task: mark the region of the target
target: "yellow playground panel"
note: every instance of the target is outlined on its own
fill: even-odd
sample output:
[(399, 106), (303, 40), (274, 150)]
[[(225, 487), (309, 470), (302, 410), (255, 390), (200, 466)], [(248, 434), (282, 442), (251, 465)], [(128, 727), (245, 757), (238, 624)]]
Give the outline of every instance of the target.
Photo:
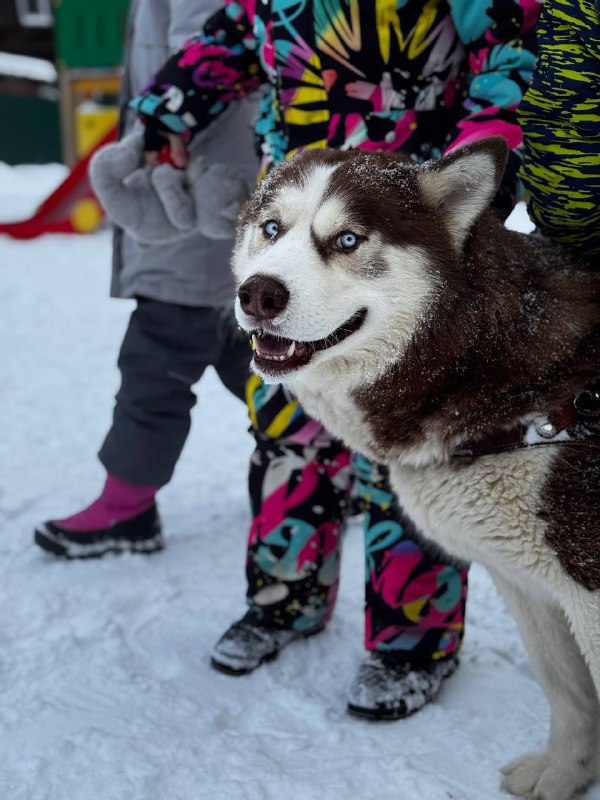
[(117, 98), (119, 94), (121, 81), (119, 75), (86, 75), (79, 77), (75, 71), (71, 71), (67, 85), (61, 87), (61, 97), (63, 93), (63, 125), (70, 127), (70, 137), (69, 146), (76, 159), (83, 157), (118, 123), (119, 111)]

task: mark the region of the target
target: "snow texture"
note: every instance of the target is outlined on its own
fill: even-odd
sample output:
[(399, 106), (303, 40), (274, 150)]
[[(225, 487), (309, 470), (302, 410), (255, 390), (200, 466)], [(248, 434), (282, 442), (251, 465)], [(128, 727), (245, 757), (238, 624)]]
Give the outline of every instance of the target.
[[(515, 627), (482, 568), (472, 568), (467, 633), (460, 670), (445, 683), (438, 701), (407, 721), (376, 724), (353, 719), (345, 713), (346, 693), (362, 656), (363, 565), (360, 527), (355, 523), (347, 532), (339, 606), (327, 631), (286, 648), (278, 660), (241, 679), (213, 672), (207, 653), (228, 624), (243, 613), (243, 563), (249, 515), (244, 481), (251, 448), (244, 407), (224, 390), (213, 373), (199, 383), (192, 433), (172, 483), (159, 496), (168, 541), (165, 552), (150, 557), (122, 556), (69, 564), (49, 559), (31, 545), (33, 524), (49, 517), (68, 514), (93, 498), (103, 477), (94, 455), (108, 426), (118, 378), (115, 357), (133, 304), (108, 299), (110, 236), (106, 230), (96, 235), (47, 237), (20, 243), (0, 236), (0, 393), (1, 417), (0, 454), (0, 799), (11, 800), (318, 800), (401, 798), (405, 800), (501, 800), (498, 768), (516, 756), (544, 745), (549, 721), (548, 707), (532, 675)], [(18, 196), (35, 206), (47, 189), (43, 169), (1, 167), (0, 218)]]
[(0, 52), (0, 74), (5, 75), (28, 79), (45, 83), (54, 83), (57, 79), (57, 72), (56, 68), (52, 62), (47, 60), (4, 52)]

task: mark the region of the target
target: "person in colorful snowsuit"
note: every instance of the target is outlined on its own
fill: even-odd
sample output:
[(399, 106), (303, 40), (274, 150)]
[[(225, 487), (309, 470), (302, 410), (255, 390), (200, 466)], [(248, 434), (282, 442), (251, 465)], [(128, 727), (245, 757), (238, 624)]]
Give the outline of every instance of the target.
[[(266, 88), (255, 130), (264, 175), (269, 167), (307, 148), (327, 147), (403, 151), (419, 162), (494, 133), (505, 137), (512, 151), (495, 204), (504, 217), (514, 206), (522, 137), (515, 115), (535, 62), (535, 30), (540, 4), (534, 0), (378, 0), (372, 3), (361, 0), (243, 0), (227, 3), (163, 67), (132, 103), (146, 128), (146, 148), (154, 157), (159, 142), (167, 135), (181, 158), (182, 144), (209, 127), (228, 107), (259, 88)], [(267, 386), (254, 376), (248, 384), (247, 399), (257, 444), (251, 467), (252, 520), (247, 552), (248, 613), (229, 628), (213, 650), (212, 665), (236, 675), (251, 671), (294, 639), (319, 631), (331, 617), (337, 592), (343, 523), (353, 503), (363, 512), (366, 556), (366, 647), (369, 652), (350, 690), (349, 711), (375, 719), (403, 717), (435, 698), (443, 679), (454, 671), (464, 631), (467, 570), (425, 544), (396, 505), (383, 468), (353, 454), (305, 414), (293, 396), (281, 386)]]
[[(70, 517), (48, 521), (37, 526), (34, 540), (47, 552), (71, 558), (97, 556), (109, 551), (151, 552), (163, 546), (162, 528), (155, 500), (158, 489), (170, 481), (190, 428), (190, 412), (197, 399), (192, 389), (207, 367), (213, 365), (226, 388), (243, 401), (249, 372), (250, 352), (246, 338), (238, 330), (230, 303), (234, 288), (230, 264), (234, 225), (228, 239), (217, 240), (197, 234), (165, 245), (141, 246), (119, 228), (114, 233), (111, 296), (136, 299), (136, 303), (118, 356), (121, 384), (116, 399), (113, 422), (98, 456), (107, 473), (103, 490), (93, 503)], [(144, 86), (148, 76), (218, 7), (215, 0), (134, 0), (131, 10), (123, 78), (120, 135), (122, 142), (138, 122), (127, 104)], [(203, 139), (200, 149), (207, 162), (227, 162), (243, 175), (250, 188), (254, 185), (258, 163), (252, 142), (251, 124), (255, 115), (255, 103), (246, 101), (236, 105)]]

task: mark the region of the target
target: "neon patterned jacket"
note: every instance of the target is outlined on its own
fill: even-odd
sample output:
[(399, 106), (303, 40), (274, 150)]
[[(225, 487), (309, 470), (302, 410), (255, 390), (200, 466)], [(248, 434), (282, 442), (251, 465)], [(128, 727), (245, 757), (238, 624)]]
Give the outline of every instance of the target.
[(600, 3), (589, 0), (546, 0), (539, 25), (540, 56), (529, 91), (525, 95), (519, 114), (525, 137), (523, 181), (531, 194), (529, 213), (545, 234), (589, 257), (600, 256)]
[[(209, 125), (230, 103), (267, 83), (268, 87), (255, 128), (264, 167), (290, 157), (302, 149), (327, 146), (371, 150), (404, 150), (419, 161), (485, 136), (501, 133), (514, 151), (523, 143), (515, 113), (535, 64), (536, 45), (534, 32), (540, 8), (539, 0), (311, 0), (242, 0), (228, 3), (167, 62), (132, 105), (143, 117), (153, 117), (172, 131), (195, 133)], [(519, 159), (513, 154), (505, 185), (509, 207), (514, 198)]]

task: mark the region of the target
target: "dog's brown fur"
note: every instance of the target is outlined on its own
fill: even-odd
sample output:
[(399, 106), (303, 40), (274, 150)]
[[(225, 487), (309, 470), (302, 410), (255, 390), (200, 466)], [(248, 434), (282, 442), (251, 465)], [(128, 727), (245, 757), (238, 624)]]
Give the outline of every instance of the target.
[[(452, 251), (436, 262), (441, 278), (439, 297), (428, 316), (436, 323), (423, 325), (410, 344), (411, 352), (365, 392), (376, 391), (379, 401), (375, 409), (359, 391), (356, 396), (372, 421), (374, 435), (382, 449), (413, 444), (431, 429), (451, 440), (459, 434), (469, 439), (490, 428), (509, 425), (529, 413), (559, 407), (600, 372), (600, 276), (583, 270), (547, 241), (507, 231), (491, 210), (477, 225), (466, 247), (460, 283), (446, 273), (446, 264), (451, 263)], [(562, 270), (556, 271), (556, 258), (561, 258)], [(549, 259), (554, 262), (552, 269), (546, 269)]]

